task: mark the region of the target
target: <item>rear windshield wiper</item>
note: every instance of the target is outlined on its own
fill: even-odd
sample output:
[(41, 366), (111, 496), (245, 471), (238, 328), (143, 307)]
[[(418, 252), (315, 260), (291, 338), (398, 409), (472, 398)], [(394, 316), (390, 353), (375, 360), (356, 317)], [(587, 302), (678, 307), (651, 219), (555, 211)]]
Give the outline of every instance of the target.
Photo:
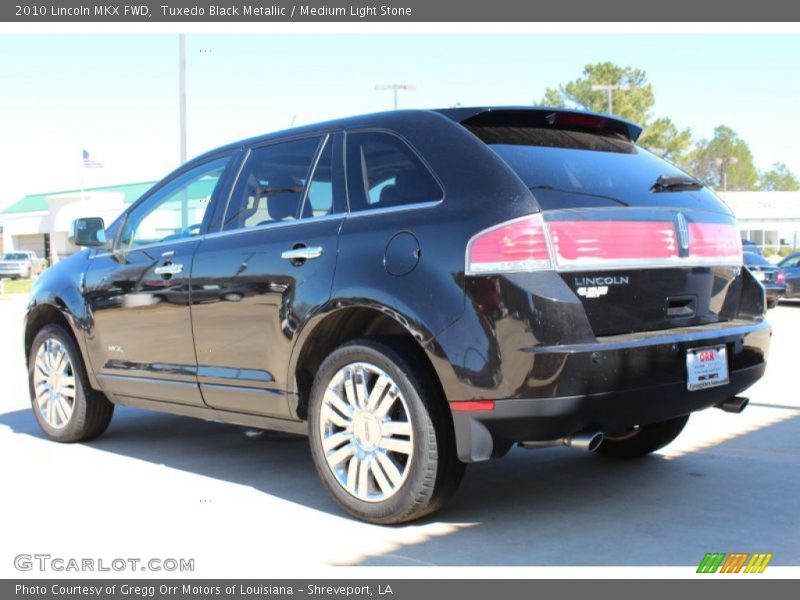
[(705, 187), (703, 183), (693, 178), (686, 176), (675, 176), (661, 175), (649, 190), (653, 193), (701, 189)]
[(534, 191), (537, 190), (546, 190), (558, 192), (560, 193), (571, 194), (603, 199), (611, 201), (623, 206), (630, 206), (630, 204), (628, 203), (613, 197), (600, 194), (579, 191), (571, 189), (564, 189), (558, 188), (545, 184), (540, 184), (538, 185), (534, 185), (528, 186), (530, 190)]

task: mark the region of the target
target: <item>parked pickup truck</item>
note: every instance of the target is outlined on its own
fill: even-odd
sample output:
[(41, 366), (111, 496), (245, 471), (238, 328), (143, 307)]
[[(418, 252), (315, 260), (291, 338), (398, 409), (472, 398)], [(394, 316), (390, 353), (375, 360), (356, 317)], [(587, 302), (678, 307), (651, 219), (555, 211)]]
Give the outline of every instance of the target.
[(36, 253), (32, 251), (16, 251), (3, 254), (2, 260), (0, 260), (0, 278), (9, 278), (13, 279), (24, 278), (30, 278), (39, 274), (45, 269), (45, 260), (37, 257)]

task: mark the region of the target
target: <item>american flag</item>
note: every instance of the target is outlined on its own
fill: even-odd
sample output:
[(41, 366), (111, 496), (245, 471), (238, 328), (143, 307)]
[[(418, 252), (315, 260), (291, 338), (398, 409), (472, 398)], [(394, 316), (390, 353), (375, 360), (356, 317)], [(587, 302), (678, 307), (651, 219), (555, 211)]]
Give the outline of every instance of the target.
[(83, 166), (85, 168), (103, 168), (103, 165), (101, 163), (90, 158), (89, 152), (85, 149), (82, 150)]

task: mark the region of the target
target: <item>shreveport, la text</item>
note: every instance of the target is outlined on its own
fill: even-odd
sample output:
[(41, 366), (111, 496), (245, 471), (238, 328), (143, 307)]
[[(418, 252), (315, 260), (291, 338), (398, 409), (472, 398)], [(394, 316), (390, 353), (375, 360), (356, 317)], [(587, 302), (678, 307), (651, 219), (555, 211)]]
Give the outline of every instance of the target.
[(116, 594), (146, 598), (181, 595), (186, 596), (280, 596), (291, 595), (352, 597), (356, 598), (393, 596), (394, 592), (390, 584), (366, 585), (327, 585), (311, 584), (301, 587), (268, 584), (202, 585), (190, 584), (170, 585), (166, 584), (154, 585), (122, 584), (88, 585), (60, 583), (54, 584), (15, 584), (15, 596), (44, 596), (48, 594), (55, 596), (79, 596), (102, 597)]

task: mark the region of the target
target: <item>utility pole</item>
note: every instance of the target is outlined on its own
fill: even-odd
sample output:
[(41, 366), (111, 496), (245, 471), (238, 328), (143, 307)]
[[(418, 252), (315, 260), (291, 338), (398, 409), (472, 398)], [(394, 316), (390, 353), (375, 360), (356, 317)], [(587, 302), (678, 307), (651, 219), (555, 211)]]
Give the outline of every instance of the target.
[(727, 192), (727, 176), (729, 167), (738, 163), (738, 158), (734, 156), (727, 157), (718, 157), (714, 159), (714, 163), (720, 170), (723, 187), (723, 198), (726, 198)]
[(629, 90), (631, 86), (627, 84), (612, 84), (608, 85), (600, 84), (594, 84), (590, 87), (592, 91), (605, 91), (607, 95), (607, 114), (613, 115), (613, 107), (612, 92), (616, 90), (624, 91)]
[(180, 164), (185, 164), (187, 157), (187, 130), (186, 107), (186, 64), (185, 35), (180, 33), (178, 37), (179, 45), (179, 108)]
[(415, 85), (403, 84), (375, 84), (375, 90), (378, 91), (393, 90), (393, 106), (394, 110), (398, 110), (398, 90), (415, 91), (416, 87)]

